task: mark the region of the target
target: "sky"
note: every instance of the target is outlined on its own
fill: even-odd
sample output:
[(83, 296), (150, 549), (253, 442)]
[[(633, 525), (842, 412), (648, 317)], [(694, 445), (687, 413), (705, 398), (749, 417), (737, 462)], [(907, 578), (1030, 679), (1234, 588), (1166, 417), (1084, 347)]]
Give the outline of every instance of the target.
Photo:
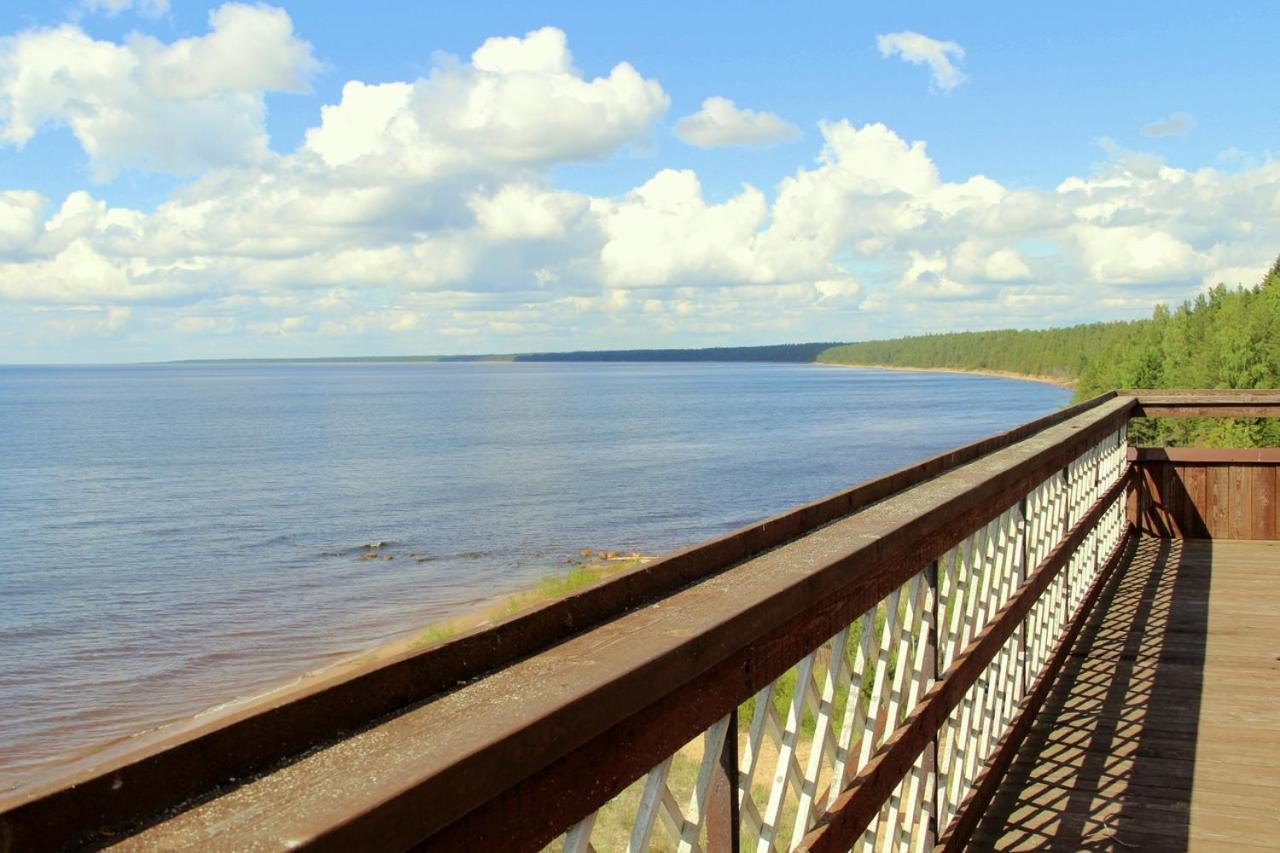
[(1280, 252), (1279, 64), (1273, 60), (1280, 5), (1272, 3), (879, 4), (673, 3), (206, 3), (164, 0), (7, 0), (0, 10), (0, 363), (88, 363), (203, 358), (487, 353), (859, 340), (964, 329), (1031, 328), (1146, 316), (1157, 302), (1180, 302), (1217, 283), (1255, 285)]

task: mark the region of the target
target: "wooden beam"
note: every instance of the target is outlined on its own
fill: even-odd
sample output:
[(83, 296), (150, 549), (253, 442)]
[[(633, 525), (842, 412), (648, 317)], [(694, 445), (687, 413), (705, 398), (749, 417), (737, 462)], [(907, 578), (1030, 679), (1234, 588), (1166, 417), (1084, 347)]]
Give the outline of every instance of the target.
[[(184, 839), (205, 848), (237, 846), (252, 838), (262, 843), (311, 843), (335, 847), (364, 841), (388, 848), (490, 838), (517, 847), (540, 846), (599, 807), (630, 781), (621, 778), (629, 765), (651, 767), (766, 684), (941, 553), (1019, 499), (1033, 486), (1125, 423), (1132, 402), (1110, 399), (1081, 414), (876, 503), (852, 515), (544, 651), (181, 813), (144, 835), (149, 843)], [(13, 811), (3, 816), (7, 829), (22, 838), (40, 838), (40, 829)], [(630, 745), (616, 766), (601, 767), (599, 747), (612, 740)], [(281, 803), (281, 808), (260, 809), (263, 802)], [(583, 767), (594, 768), (584, 785)]]
[(1280, 417), (1280, 390), (1272, 389), (1127, 389), (1116, 391), (1117, 396), (1136, 399), (1135, 417), (1246, 417), (1255, 418)]
[(248, 704), (230, 713), (132, 740), (124, 748), (96, 753), (47, 783), (0, 797), (0, 833), (12, 826), (49, 846), (74, 845), (80, 839), (109, 837), (215, 790), (227, 792), (304, 753), (338, 742), (386, 718), (529, 656), (806, 534), (872, 504), (1097, 409), (1115, 398), (1110, 393), (942, 454), (703, 543), (486, 628), (464, 634), (433, 648), (411, 652), (357, 671), (328, 678)]
[(1280, 465), (1280, 448), (1181, 448), (1131, 447), (1128, 451), (1128, 461), (1218, 464), (1250, 464)]

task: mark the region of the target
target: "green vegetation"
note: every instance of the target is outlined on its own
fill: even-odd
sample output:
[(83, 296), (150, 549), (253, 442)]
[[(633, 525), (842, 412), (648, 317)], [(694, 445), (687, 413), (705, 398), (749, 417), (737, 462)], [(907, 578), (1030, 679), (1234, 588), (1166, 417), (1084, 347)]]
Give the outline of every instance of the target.
[[(817, 360), (824, 363), (1001, 371), (1074, 380), (1076, 400), (1086, 399), (1113, 388), (1196, 388), (1259, 389), (1280, 387), (1280, 259), (1256, 287), (1231, 289), (1221, 285), (1173, 309), (1158, 305), (1151, 319), (1131, 322), (1101, 323), (1038, 331), (1014, 330), (944, 334), (842, 345), (821, 353)], [(1280, 421), (1263, 419), (1171, 419), (1134, 422), (1133, 436), (1141, 444), (1217, 446), (1274, 446), (1280, 444)]]
[(446, 621), (431, 625), (420, 634), (413, 638), (410, 647), (416, 649), (438, 645), (458, 634), (458, 629), (453, 622)]
[(1007, 330), (949, 333), (847, 344), (824, 350), (816, 359), (819, 363), (1007, 372), (1073, 381), (1087, 369), (1091, 357), (1126, 340), (1141, 322), (1110, 322), (1036, 331), (1024, 330)]
[(593, 585), (608, 577), (618, 574), (647, 562), (647, 558), (637, 555), (630, 555), (624, 558), (608, 558), (603, 562), (589, 562), (575, 565), (566, 572), (544, 576), (533, 589), (510, 596), (489, 612), (489, 619), (496, 621), (530, 608)]
[[(1198, 388), (1263, 389), (1280, 387), (1280, 258), (1258, 286), (1233, 290), (1221, 285), (1172, 310), (1158, 305), (1151, 319), (1136, 325), (1127, 339), (1103, 352), (1082, 373), (1076, 389), (1077, 398), (1084, 399), (1110, 388)], [(1280, 422), (1268, 419), (1169, 419), (1135, 422), (1134, 437), (1143, 444), (1218, 446), (1275, 446), (1280, 444)]]

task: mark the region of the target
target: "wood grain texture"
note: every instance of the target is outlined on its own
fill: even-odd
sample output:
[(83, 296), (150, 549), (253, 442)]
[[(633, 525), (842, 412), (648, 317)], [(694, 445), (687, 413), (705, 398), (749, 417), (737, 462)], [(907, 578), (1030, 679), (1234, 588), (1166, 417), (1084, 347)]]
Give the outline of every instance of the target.
[(1174, 460), (1155, 455), (1137, 454), (1135, 464), (1140, 472), (1136, 479), (1138, 494), (1130, 500), (1130, 517), (1142, 532), (1155, 536), (1179, 539), (1217, 538), (1266, 541), (1280, 538), (1280, 462), (1234, 461), (1205, 462), (1194, 458)]
[(976, 849), (1017, 850), (1207, 850), (1270, 849), (1276, 846), (1276, 808), (1280, 800), (1280, 665), (1274, 650), (1280, 646), (1280, 611), (1274, 607), (1274, 567), (1280, 555), (1280, 542), (1146, 541), (1132, 562), (1118, 570), (998, 795), (973, 841)]
[(1165, 520), (1167, 535), (1171, 537), (1180, 538), (1184, 537), (1182, 520), (1184, 503), (1181, 492), (1182, 485), (1174, 464), (1166, 463), (1159, 468), (1162, 500), (1165, 510)]
[(1182, 448), (1130, 447), (1127, 452), (1127, 458), (1131, 461), (1147, 462), (1204, 463), (1265, 463), (1280, 464), (1280, 448)]
[(1207, 511), (1206, 488), (1206, 470), (1202, 465), (1178, 465), (1179, 476), (1186, 496), (1184, 508), (1185, 512), (1183, 519), (1183, 538), (1207, 538), (1208, 528), (1205, 520)]
[(1251, 499), (1251, 473), (1248, 467), (1233, 464), (1228, 466), (1229, 488), (1228, 521), (1228, 537), (1234, 539), (1246, 539), (1250, 537), (1252, 528), (1251, 519), (1252, 512)]
[(1258, 540), (1271, 540), (1277, 538), (1276, 509), (1278, 475), (1280, 468), (1274, 467), (1254, 466), (1252, 472), (1252, 509), (1250, 516), (1252, 526), (1250, 539)]
[(1229, 470), (1227, 466), (1215, 465), (1209, 467), (1206, 472), (1207, 480), (1207, 500), (1209, 507), (1207, 523), (1210, 538), (1227, 538), (1229, 534), (1228, 508), (1229, 504)]

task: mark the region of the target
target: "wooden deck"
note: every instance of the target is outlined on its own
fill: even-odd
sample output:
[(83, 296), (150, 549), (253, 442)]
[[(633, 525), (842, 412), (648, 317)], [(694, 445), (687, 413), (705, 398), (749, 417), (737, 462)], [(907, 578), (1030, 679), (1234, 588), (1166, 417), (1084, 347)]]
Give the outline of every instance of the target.
[(1280, 541), (1172, 540), (1143, 537), (1130, 561), (1117, 568), (972, 843), (972, 849), (1027, 850), (1215, 850), (1280, 849), (1280, 565)]

